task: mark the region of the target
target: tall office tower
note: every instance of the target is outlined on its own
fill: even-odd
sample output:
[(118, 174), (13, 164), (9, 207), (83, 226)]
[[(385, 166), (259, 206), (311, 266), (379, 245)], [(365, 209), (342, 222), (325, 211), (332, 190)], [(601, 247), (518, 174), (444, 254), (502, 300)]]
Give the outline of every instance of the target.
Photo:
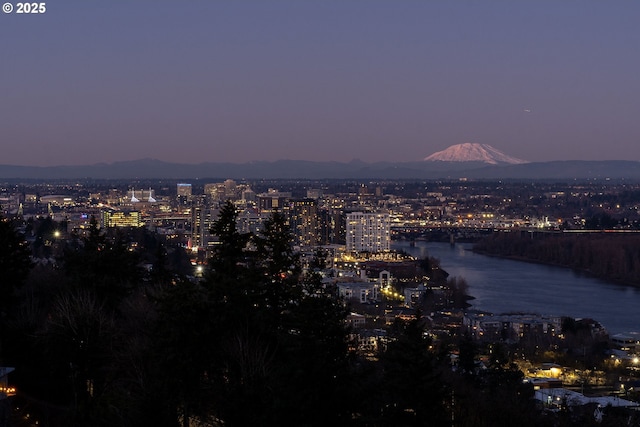
[(388, 213), (373, 213), (354, 212), (346, 214), (346, 247), (347, 251), (356, 251), (361, 252), (365, 251), (372, 252), (381, 252), (390, 250), (390, 217)]
[(191, 233), (191, 237), (190, 242), (192, 247), (208, 248), (213, 243), (214, 239), (210, 232), (214, 222), (218, 218), (219, 210), (217, 209), (212, 209), (205, 205), (200, 203), (192, 208)]
[(192, 195), (192, 185), (187, 183), (178, 183), (177, 186), (177, 196), (186, 196), (188, 197)]
[(317, 245), (319, 241), (318, 205), (315, 199), (296, 199), (290, 201), (289, 210), (289, 222), (294, 238), (295, 243), (299, 245), (308, 247)]

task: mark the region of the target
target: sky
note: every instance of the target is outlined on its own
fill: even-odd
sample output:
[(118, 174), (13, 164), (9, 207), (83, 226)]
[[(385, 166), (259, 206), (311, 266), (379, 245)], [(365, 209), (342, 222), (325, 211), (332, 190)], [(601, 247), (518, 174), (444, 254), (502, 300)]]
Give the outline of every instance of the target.
[(328, 161), (416, 161), (455, 144), (470, 142), (489, 144), (511, 156), (531, 161), (574, 160), (640, 160), (640, 2), (633, 0), (414, 1), (344, 0), (292, 1), (261, 0), (125, 1), (46, 1), (44, 14), (18, 14), (13, 0), (13, 13), (0, 13), (0, 164), (45, 166), (89, 164), (151, 158), (178, 163), (275, 161), (281, 159)]

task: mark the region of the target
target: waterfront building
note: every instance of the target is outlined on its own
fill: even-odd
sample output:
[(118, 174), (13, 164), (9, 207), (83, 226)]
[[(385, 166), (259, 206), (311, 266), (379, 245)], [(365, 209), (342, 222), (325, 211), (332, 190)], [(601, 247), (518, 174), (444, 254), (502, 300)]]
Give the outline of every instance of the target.
[(627, 333), (621, 333), (610, 336), (610, 341), (612, 348), (620, 350), (629, 354), (637, 354), (640, 350), (640, 334), (636, 332), (631, 332)]
[(364, 251), (373, 252), (381, 252), (390, 250), (390, 218), (388, 213), (375, 213), (354, 212), (346, 214), (346, 241), (347, 251), (355, 251), (360, 252)]
[(490, 341), (511, 340), (516, 342), (524, 338), (533, 337), (543, 337), (541, 336), (553, 337), (559, 334), (561, 330), (562, 317), (534, 314), (510, 314), (494, 315), (489, 313), (479, 312), (468, 312), (464, 314), (463, 323), (472, 338), (482, 341)]
[(637, 411), (640, 406), (637, 402), (621, 398), (618, 396), (587, 396), (576, 391), (564, 388), (552, 387), (546, 388), (540, 387), (534, 391), (534, 398), (542, 403), (544, 408), (555, 411), (559, 411), (568, 406), (574, 413), (578, 407), (588, 407), (588, 413), (592, 414), (596, 422), (602, 422), (603, 418), (606, 418), (607, 409), (614, 408), (630, 408)]

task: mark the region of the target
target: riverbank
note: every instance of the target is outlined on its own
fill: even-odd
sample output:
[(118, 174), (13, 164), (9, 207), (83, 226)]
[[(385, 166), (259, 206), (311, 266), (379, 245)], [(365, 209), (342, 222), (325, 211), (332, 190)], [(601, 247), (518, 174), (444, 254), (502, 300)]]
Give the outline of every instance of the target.
[(474, 252), (471, 244), (457, 244), (453, 246), (447, 243), (418, 242), (412, 247), (405, 241), (393, 241), (392, 248), (402, 250), (416, 257), (432, 256), (440, 260), (442, 269), (446, 270), (450, 275), (464, 278), (468, 284), (468, 293), (476, 298), (470, 301), (473, 309), (494, 313), (521, 312), (596, 319), (600, 323), (611, 333), (622, 333), (640, 330), (640, 321), (633, 315), (640, 304), (640, 288), (600, 280), (590, 275), (575, 272), (571, 269), (537, 262), (531, 262), (495, 256), (488, 256)]
[(587, 269), (581, 269), (567, 265), (561, 264), (556, 262), (544, 261), (528, 258), (524, 256), (507, 255), (495, 254), (478, 250), (472, 247), (470, 251), (483, 256), (529, 263), (554, 267), (565, 269), (579, 275), (583, 275), (587, 277), (604, 281), (613, 284), (627, 286), (640, 289), (640, 282), (627, 281), (610, 277), (597, 275)]
[(500, 257), (513, 260), (538, 263), (564, 268), (602, 280), (627, 286), (640, 287), (640, 237), (636, 235), (572, 234), (541, 234), (533, 238), (530, 234), (515, 233), (496, 233), (474, 244), (472, 249), (482, 255)]

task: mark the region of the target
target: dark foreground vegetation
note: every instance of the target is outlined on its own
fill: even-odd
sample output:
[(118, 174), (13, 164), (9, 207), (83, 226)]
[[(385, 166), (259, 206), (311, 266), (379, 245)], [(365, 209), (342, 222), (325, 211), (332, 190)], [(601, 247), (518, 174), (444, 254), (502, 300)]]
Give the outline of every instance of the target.
[[(333, 286), (321, 284), (322, 256), (317, 256), (304, 272), (298, 255), (292, 251), (290, 233), (281, 214), (274, 214), (259, 235), (240, 234), (236, 228), (236, 212), (232, 204), (226, 204), (213, 228), (220, 241), (201, 278), (187, 277), (180, 273), (181, 257), (169, 253), (157, 237), (146, 233), (133, 242), (131, 234), (105, 235), (94, 222), (86, 235), (73, 237), (60, 244), (60, 255), (52, 262), (33, 264), (31, 256), (37, 250), (56, 245), (50, 233), (60, 226), (49, 219), (33, 225), (33, 235), (42, 234), (42, 247), (28, 247), (14, 222), (0, 218), (0, 365), (16, 367), (11, 380), (18, 390), (17, 395), (1, 402), (9, 414), (0, 424), (12, 426), (305, 426), (534, 426), (559, 425), (563, 418), (545, 416), (532, 398), (533, 388), (522, 383), (522, 373), (504, 357), (492, 356), (486, 370), (478, 371), (476, 361), (478, 347), (467, 337), (434, 342), (424, 331), (419, 313), (409, 322), (398, 322), (390, 329), (388, 345), (374, 358), (365, 358), (350, 350), (349, 331), (346, 326), (347, 307), (336, 296)], [(458, 354), (457, 369), (452, 369), (450, 353)]]
[(473, 249), (483, 254), (513, 258), (562, 266), (585, 272), (602, 279), (640, 286), (640, 234), (612, 233), (540, 233), (524, 231), (525, 232), (497, 232), (475, 244)]

